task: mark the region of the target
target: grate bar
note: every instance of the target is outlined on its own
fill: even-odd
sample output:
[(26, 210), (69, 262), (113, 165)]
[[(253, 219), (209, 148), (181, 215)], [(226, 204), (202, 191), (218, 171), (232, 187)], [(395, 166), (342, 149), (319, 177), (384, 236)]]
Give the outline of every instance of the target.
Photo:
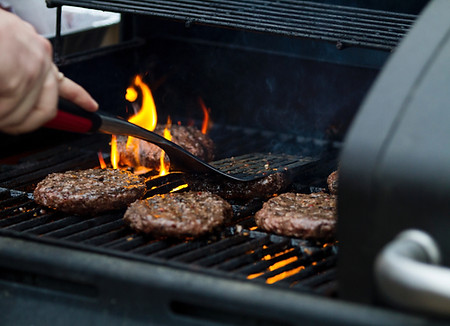
[(130, 253), (137, 255), (144, 255), (146, 256), (151, 255), (157, 252), (168, 248), (172, 246), (174, 242), (174, 240), (153, 240), (155, 241), (144, 246), (139, 247), (130, 251)]
[(276, 255), (270, 259), (262, 259), (250, 265), (237, 269), (236, 272), (246, 275), (260, 274), (262, 275), (267, 272), (270, 266), (274, 265), (274, 264), (288, 259), (296, 256), (303, 257), (303, 255), (298, 253), (298, 251), (294, 250), (296, 248), (290, 247), (284, 252), (280, 254)]
[[(330, 256), (318, 262), (314, 263), (308, 263), (306, 268), (302, 270), (302, 272), (286, 278), (279, 282), (283, 282), (289, 284), (300, 282), (304, 285), (307, 283), (311, 286), (316, 286), (320, 284), (318, 283), (323, 283), (328, 280), (323, 277), (326, 276), (319, 273), (321, 271), (328, 270), (336, 265), (336, 256)], [(307, 279), (309, 280), (303, 284), (303, 280)], [(307, 278), (312, 278), (311, 280)]]
[(87, 238), (92, 235), (92, 233), (102, 232), (98, 229), (103, 227), (108, 228), (110, 223), (116, 222), (117, 218), (116, 216), (107, 215), (105, 216), (101, 216), (89, 219), (83, 219), (76, 223), (72, 223), (47, 233), (45, 233), (46, 236), (56, 238), (75, 239), (73, 240), (81, 241)]
[(128, 234), (124, 236), (102, 246), (105, 247), (112, 249), (123, 251), (129, 251), (133, 249), (137, 248), (148, 243), (150, 241), (145, 237), (141, 235), (132, 234)]
[(202, 247), (208, 244), (206, 242), (202, 240), (195, 240), (193, 241), (184, 241), (181, 243), (160, 251), (154, 255), (155, 257), (167, 259), (176, 259), (173, 257), (176, 257), (185, 253)]
[(88, 240), (83, 241), (83, 243), (91, 245), (102, 246), (106, 244), (111, 242), (119, 237), (128, 236), (130, 235), (129, 230), (123, 227), (123, 223), (121, 220), (117, 220), (119, 221), (112, 222), (106, 227), (108, 228), (102, 228), (102, 232), (107, 231), (104, 229), (108, 229), (107, 233), (97, 235), (97, 236), (92, 238)]
[(6, 216), (7, 217), (11, 217), (9, 216), (14, 215), (19, 212), (20, 212), (20, 208), (22, 208), (28, 205), (27, 201), (29, 201), (29, 199), (25, 196), (20, 196), (18, 197), (11, 197), (1, 201), (0, 204), (4, 209), (0, 212), (0, 217)]
[(273, 244), (260, 247), (256, 249), (250, 254), (248, 254), (242, 257), (238, 257), (228, 260), (216, 265), (215, 268), (222, 270), (230, 271), (243, 267), (241, 266), (249, 265), (261, 260), (264, 257), (268, 255), (274, 255), (277, 253), (282, 252), (287, 249), (289, 245), (289, 241), (285, 239), (285, 241)]
[(103, 236), (109, 232), (110, 232), (124, 226), (122, 220), (117, 218), (117, 216), (111, 216), (107, 221), (73, 234), (64, 238), (65, 240), (70, 241), (74, 241), (92, 244), (99, 244), (104, 242), (99, 240), (99, 237)]
[(79, 216), (74, 215), (61, 218), (61, 214), (55, 214), (54, 217), (55, 220), (50, 223), (42, 224), (27, 230), (27, 234), (28, 233), (39, 235), (43, 235), (50, 232), (54, 230), (57, 230), (64, 227), (68, 225), (74, 224), (84, 220), (84, 218)]
[(241, 257), (250, 251), (254, 250), (260, 246), (262, 246), (270, 242), (270, 237), (266, 237), (260, 238), (250, 239), (243, 243), (233, 247), (227, 249), (223, 251), (220, 251), (208, 256), (194, 262), (195, 265), (204, 266), (213, 266), (231, 258), (237, 257)]
[[(22, 209), (26, 212), (15, 215), (10, 213), (10, 217), (5, 219), (0, 220), (0, 227), (9, 228), (14, 228), (16, 225), (29, 220), (31, 215), (32, 216), (37, 216), (37, 215), (39, 211), (38, 209), (32, 209), (30, 210), (25, 207), (31, 207), (31, 203), (27, 204), (18, 206), (17, 210), (20, 212)], [(7, 210), (3, 211), (3, 212), (7, 213), (12, 211), (11, 210)]]
[(238, 236), (220, 240), (214, 243), (203, 246), (198, 248), (198, 249), (187, 252), (176, 257), (174, 260), (181, 262), (189, 263), (215, 253), (240, 244), (248, 240), (248, 238), (244, 236)]
[(291, 286), (291, 288), (307, 289), (312, 287), (316, 288), (324, 284), (326, 284), (336, 279), (337, 271), (335, 267), (328, 267), (329, 266), (334, 266), (335, 264), (331, 265), (327, 265), (327, 270), (322, 269), (320, 273), (321, 274), (313, 274), (315, 275), (307, 278), (306, 277), (300, 281), (294, 281)]
[(85, 154), (79, 154), (67, 158), (67, 159), (52, 165), (47, 164), (43, 164), (40, 166), (46, 166), (41, 168), (23, 175), (11, 177), (13, 176), (9, 175), (7, 181), (0, 182), (0, 186), (2, 187), (21, 190), (25, 186), (26, 186), (32, 183), (36, 183), (45, 177), (49, 174), (55, 172), (60, 172), (73, 169), (80, 169), (93, 167), (99, 160), (95, 161), (95, 156), (91, 153)]
[(214, 0), (210, 1), (192, 0), (163, 1), (159, 0), (107, 0), (47, 0), (49, 4), (54, 6), (66, 4), (96, 9), (143, 14), (158, 17), (184, 21), (188, 24), (196, 23), (252, 31), (272, 33), (296, 37), (319, 39), (332, 42), (341, 42), (349, 45), (370, 47), (387, 50), (392, 50), (408, 30), (417, 16), (413, 15), (319, 3), (308, 1), (294, 1), (290, 0), (270, 1), (264, 0), (242, 1), (234, 1)]
[(28, 215), (26, 220), (24, 220), (16, 224), (14, 224), (6, 228), (16, 231), (26, 231), (33, 228), (50, 223), (54, 220), (54, 218), (53, 214), (46, 214), (40, 216), (34, 217), (30, 219), (30, 216)]

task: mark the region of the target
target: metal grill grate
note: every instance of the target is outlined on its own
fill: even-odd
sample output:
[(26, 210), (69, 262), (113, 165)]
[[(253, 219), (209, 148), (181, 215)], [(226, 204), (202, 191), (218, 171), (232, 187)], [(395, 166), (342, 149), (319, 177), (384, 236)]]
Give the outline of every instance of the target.
[(175, 1), (127, 0), (49, 0), (47, 2), (50, 6), (65, 5), (71, 5), (89, 8), (127, 13), (145, 14), (151, 16), (183, 21), (188, 25), (195, 23), (221, 27), (276, 34), (287, 36), (321, 40), (335, 43), (339, 48), (345, 46), (355, 46), (372, 48), (384, 50), (392, 50), (409, 29), (416, 18), (414, 15), (358, 8), (304, 1), (281, 0), (277, 1), (262, 0), (244, 1), (233, 1), (215, 0), (211, 1), (189, 0)]
[[(307, 241), (272, 235), (257, 229), (252, 215), (261, 207), (262, 201), (258, 199), (243, 203), (233, 201), (234, 220), (222, 229), (213, 234), (198, 239), (158, 239), (145, 235), (138, 234), (126, 226), (122, 219), (124, 211), (111, 212), (92, 217), (85, 217), (65, 214), (46, 209), (37, 205), (33, 200), (32, 192), (36, 183), (50, 172), (62, 171), (75, 168), (82, 169), (98, 166), (97, 151), (108, 148), (109, 136), (99, 135), (81, 138), (61, 146), (48, 149), (26, 157), (16, 164), (2, 167), (0, 177), (0, 235), (10, 235), (72, 248), (156, 264), (161, 264), (186, 270), (211, 274), (220, 277), (239, 279), (249, 282), (265, 283), (296, 290), (328, 295), (333, 294), (336, 289), (334, 269), (337, 249), (334, 245), (328, 246)], [(146, 183), (151, 195), (159, 193), (166, 193), (178, 185), (180, 178), (177, 174), (170, 174), (162, 178), (152, 179)], [(299, 141), (290, 137), (288, 141)], [(237, 150), (237, 146), (232, 146), (233, 151)], [(244, 147), (243, 151), (250, 150)], [(225, 159), (218, 162), (229, 161)]]
[(144, 235), (137, 234), (126, 226), (122, 220), (123, 212), (114, 212), (90, 218), (67, 215), (46, 210), (36, 205), (29, 194), (0, 188), (0, 234), (6, 235), (25, 236), (32, 239), (110, 255), (153, 263), (168, 265), (174, 267), (221, 276), (268, 284), (326, 295), (333, 295), (336, 289), (335, 274), (336, 252), (337, 248), (333, 245), (321, 245), (307, 241), (272, 235), (257, 230), (251, 217), (245, 219), (227, 227), (218, 233), (197, 239), (157, 239)]

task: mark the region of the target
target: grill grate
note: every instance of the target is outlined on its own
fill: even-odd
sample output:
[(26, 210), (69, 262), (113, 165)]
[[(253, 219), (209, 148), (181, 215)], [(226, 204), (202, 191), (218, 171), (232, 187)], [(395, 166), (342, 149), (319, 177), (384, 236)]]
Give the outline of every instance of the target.
[(155, 239), (149, 236), (137, 234), (126, 226), (122, 220), (123, 212), (116, 212), (89, 218), (77, 216), (68, 216), (58, 213), (46, 211), (34, 203), (30, 195), (6, 189), (0, 189), (2, 215), (0, 219), (0, 234), (7, 235), (26, 236), (37, 241), (53, 241), (75, 248), (154, 263), (167, 265), (198, 272), (211, 273), (217, 276), (234, 278), (273, 285), (321, 294), (332, 295), (336, 289), (334, 268), (337, 248), (333, 245), (321, 245), (307, 241), (272, 235), (257, 230), (250, 217), (245, 219), (244, 223), (230, 225), (220, 232), (203, 238), (182, 240), (178, 239)]
[(347, 45), (387, 50), (392, 50), (409, 29), (416, 18), (414, 15), (358, 8), (304, 1), (281, 0), (277, 1), (262, 0), (244, 1), (230, 1), (218, 0), (212, 1), (186, 0), (180, 1), (140, 0), (46, 0), (50, 6), (65, 5), (71, 5), (89, 8), (127, 13), (133, 13), (184, 21), (187, 26), (194, 23), (251, 31), (270, 33), (287, 36), (322, 40), (335, 43), (339, 48)]
[[(125, 225), (122, 219), (124, 211), (106, 213), (90, 218), (60, 213), (38, 206), (33, 200), (32, 192), (36, 183), (50, 172), (62, 171), (74, 168), (91, 168), (98, 165), (97, 151), (107, 152), (109, 136), (99, 135), (81, 138), (61, 146), (51, 148), (26, 157), (12, 166), (2, 166), (0, 179), (0, 235), (10, 235), (89, 251), (157, 264), (162, 264), (191, 271), (211, 274), (221, 277), (239, 279), (249, 282), (265, 283), (282, 287), (328, 295), (334, 294), (336, 289), (335, 276), (332, 270), (335, 264), (336, 246), (324, 247), (317, 243), (273, 235), (258, 230), (254, 222), (253, 215), (262, 205), (262, 201), (258, 199), (243, 203), (233, 201), (234, 220), (222, 229), (211, 235), (195, 239), (156, 239), (150, 236), (137, 234)], [(152, 189), (150, 195), (168, 192), (180, 183), (180, 176), (176, 173), (147, 181), (147, 189)], [(310, 146), (296, 146), (305, 150), (307, 162), (311, 162), (310, 156), (314, 156)], [(240, 149), (232, 145), (231, 154), (250, 151), (245, 146)], [(304, 142), (295, 138), (286, 138), (290, 142)], [(222, 158), (218, 164), (230, 161)], [(228, 143), (228, 137), (224, 138), (224, 143)], [(229, 153), (222, 153), (222, 157), (226, 157)], [(216, 142), (220, 144), (221, 140), (216, 138)], [(257, 156), (264, 162), (264, 157)], [(275, 135), (269, 135), (272, 140)]]

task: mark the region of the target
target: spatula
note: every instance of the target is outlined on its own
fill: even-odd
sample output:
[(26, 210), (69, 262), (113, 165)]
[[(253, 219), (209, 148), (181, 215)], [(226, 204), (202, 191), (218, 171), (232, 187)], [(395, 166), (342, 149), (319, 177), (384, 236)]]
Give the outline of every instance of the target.
[[(269, 155), (265, 171), (254, 171), (250, 174), (233, 174), (231, 169), (227, 169), (221, 170), (205, 162), (176, 144), (155, 133), (138, 126), (123, 119), (101, 112), (87, 112), (73, 103), (60, 98), (59, 103), (59, 109), (56, 117), (45, 125), (45, 127), (73, 132), (84, 133), (93, 133), (97, 132), (109, 134), (130, 136), (144, 140), (154, 144), (164, 150), (170, 159), (171, 169), (186, 172), (214, 174), (236, 181), (244, 182), (258, 179), (286, 168), (286, 164), (291, 164), (295, 163), (296, 159), (291, 157), (288, 161), (272, 156), (273, 163), (269, 161), (270, 157)], [(256, 159), (260, 161), (261, 157)], [(301, 165), (301, 159), (298, 163)]]

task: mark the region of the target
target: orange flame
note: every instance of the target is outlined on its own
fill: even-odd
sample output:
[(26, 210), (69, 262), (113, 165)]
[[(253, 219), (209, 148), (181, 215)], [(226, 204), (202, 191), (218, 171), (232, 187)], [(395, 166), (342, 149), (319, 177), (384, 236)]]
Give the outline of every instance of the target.
[(209, 115), (210, 109), (206, 107), (206, 106), (203, 100), (199, 97), (198, 101), (203, 111), (204, 117), (202, 124), (201, 132), (205, 135), (208, 131), (210, 127), (210, 117)]
[(137, 93), (134, 87), (138, 87), (142, 93), (142, 102), (140, 111), (129, 119), (128, 121), (153, 132), (157, 124), (157, 115), (156, 108), (152, 94), (149, 86), (145, 84), (142, 80), (141, 76), (137, 75), (134, 80), (133, 85), (128, 88), (126, 98), (130, 98), (132, 102), (136, 101), (137, 97)]
[(117, 147), (117, 137), (114, 135), (112, 135), (111, 142), (111, 156), (110, 158), (113, 169), (118, 169), (119, 165), (119, 157)]
[[(160, 160), (160, 170), (159, 175), (162, 176), (167, 175), (170, 167), (170, 163), (166, 165), (164, 160), (165, 158), (165, 153), (162, 149), (161, 151)], [(170, 132), (170, 130), (172, 123), (169, 115), (166, 126), (164, 130), (164, 138), (165, 138), (170, 141), (172, 140), (172, 136)]]
[(106, 169), (107, 166), (104, 160), (103, 156), (101, 152), (98, 152), (98, 157), (100, 165), (100, 166), (102, 169)]
[[(155, 103), (150, 89), (148, 85), (144, 83), (141, 76), (137, 75), (134, 79), (133, 84), (127, 88), (125, 98), (131, 102), (135, 102), (139, 96), (136, 88), (139, 88), (142, 94), (142, 101), (140, 110), (134, 115), (128, 119), (128, 121), (148, 130), (153, 131), (157, 124), (157, 115)], [(140, 151), (139, 140), (133, 137), (128, 137), (126, 147), (129, 150), (134, 153), (134, 158), (138, 166), (140, 165)]]
[[(256, 278), (264, 274), (268, 271), (274, 271), (290, 264), (298, 260), (298, 256), (294, 256), (275, 262), (266, 269), (266, 271), (248, 275), (247, 278), (252, 279)], [(294, 275), (306, 268), (304, 266), (300, 266), (295, 268), (285, 271), (273, 276), (266, 279), (266, 284), (272, 284), (276, 282), (286, 278), (292, 275)], [(269, 261), (282, 255), (284, 255), (294, 250), (294, 248), (290, 248), (282, 252), (272, 255), (268, 255), (264, 256), (261, 260), (265, 260)]]
[[(151, 91), (148, 85), (144, 83), (141, 75), (136, 75), (131, 84), (126, 91), (125, 97), (133, 106), (136, 113), (127, 120), (147, 130), (154, 131), (157, 125), (157, 114), (153, 96)], [(128, 137), (125, 145), (127, 153), (132, 153), (134, 160), (134, 173), (139, 174), (150, 171), (140, 163), (140, 146), (141, 142), (137, 139), (133, 137)], [(111, 140), (111, 164), (115, 169), (119, 168), (120, 157), (118, 147), (117, 137), (113, 136)], [(211, 125), (209, 116), (210, 110), (206, 106), (201, 98), (198, 98), (204, 114), (204, 118), (202, 126), (202, 133), (206, 133)], [(159, 173), (160, 177), (169, 173), (170, 164), (165, 162), (165, 152), (161, 150)], [(172, 123), (169, 116), (167, 124), (164, 130), (164, 137), (169, 140), (173, 140), (170, 131)], [(141, 99), (140, 107), (139, 109), (138, 99)], [(181, 185), (180, 189), (184, 188), (188, 185)]]
[[(152, 93), (148, 85), (144, 83), (140, 75), (136, 75), (131, 85), (127, 88), (125, 98), (130, 102), (136, 102), (139, 96), (139, 90), (142, 96), (142, 101), (140, 109), (131, 117), (127, 120), (139, 126), (148, 130), (153, 131), (157, 124), (157, 113)], [(138, 173), (144, 173), (148, 171), (148, 169), (140, 167), (139, 140), (133, 137), (128, 137), (126, 145), (127, 150), (133, 153), (135, 161), (136, 161), (138, 166), (136, 167), (135, 171), (141, 171)], [(120, 159), (117, 146), (117, 140), (116, 136), (113, 136), (111, 142), (111, 163), (114, 169), (118, 168)]]

